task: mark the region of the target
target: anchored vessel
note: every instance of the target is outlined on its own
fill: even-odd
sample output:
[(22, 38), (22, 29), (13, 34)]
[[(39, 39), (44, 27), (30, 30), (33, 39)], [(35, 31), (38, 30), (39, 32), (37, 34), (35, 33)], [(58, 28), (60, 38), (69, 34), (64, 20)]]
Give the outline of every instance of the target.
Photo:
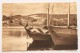
[[(49, 47), (53, 49), (77, 49), (77, 29), (69, 26), (69, 18), (71, 17), (69, 16), (70, 15), (70, 3), (69, 3), (68, 24), (66, 28), (62, 28), (62, 27), (54, 27), (54, 26), (50, 25), (50, 20), (52, 19), (49, 17), (49, 6), (51, 5), (49, 4), (49, 6), (48, 6), (48, 14), (47, 14), (47, 26), (46, 26), (48, 29), (47, 29), (48, 31), (47, 31), (48, 33), (43, 33), (43, 31), (42, 31), (44, 29), (36, 28), (40, 33), (34, 33), (34, 32), (31, 32), (32, 29), (34, 29), (34, 28), (30, 28), (28, 29), (26, 28), (26, 26), (25, 26), (25, 29), (29, 36), (30, 37), (33, 39), (33, 43), (29, 46), (28, 50), (30, 50), (31, 49), (31, 47), (34, 47), (34, 48), (32, 48), (32, 50), (35, 50), (36, 48), (46, 48), (47, 47), (47, 48)], [(38, 44), (39, 43), (39, 44)], [(34, 48), (35, 48), (35, 49)]]
[[(69, 23), (70, 21), (69, 22), (70, 16), (70, 2), (69, 4), (69, 8), (68, 19), (68, 23), (66, 28), (59, 27), (55, 27), (50, 25), (50, 21), (48, 20), (49, 25), (48, 23), (48, 29), (51, 35), (51, 37), (53, 41), (54, 44), (52, 48), (55, 49), (77, 49), (77, 29), (73, 27), (70, 27)], [(47, 18), (49, 19), (50, 17)], [(47, 14), (49, 15), (49, 13)], [(48, 11), (49, 11), (49, 10), (48, 9)]]

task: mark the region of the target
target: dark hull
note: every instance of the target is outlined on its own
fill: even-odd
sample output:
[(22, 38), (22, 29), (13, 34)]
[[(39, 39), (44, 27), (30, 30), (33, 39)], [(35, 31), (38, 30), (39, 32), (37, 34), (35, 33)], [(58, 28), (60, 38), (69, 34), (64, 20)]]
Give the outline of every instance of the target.
[(53, 40), (35, 40), (31, 43), (33, 44), (30, 44), (27, 50), (51, 50), (53, 42), (51, 41)]
[(59, 28), (49, 27), (52, 40), (53, 40), (54, 44), (53, 48), (56, 49), (77, 49), (77, 29), (65, 28)]
[(47, 40), (51, 39), (51, 36), (49, 35), (37, 33), (35, 34), (30, 34), (34, 41), (35, 40)]
[[(34, 49), (39, 48), (47, 47), (48, 46), (52, 48), (52, 49), (59, 50), (72, 49), (77, 49), (78, 45), (77, 47), (78, 43), (77, 45), (77, 29), (65, 28), (59, 28), (49, 27), (50, 36), (49, 34), (39, 33), (31, 33), (30, 30), (28, 30), (30, 31), (26, 30), (29, 36), (34, 40), (33, 43), (33, 45), (32, 43), (28, 49), (36, 50)], [(49, 46), (50, 44), (52, 46)], [(37, 44), (40, 43), (42, 44)], [(45, 45), (45, 43), (46, 43), (46, 44)], [(31, 47), (32, 47), (32, 48), (31, 49)], [(36, 47), (37, 48), (35, 48), (35, 47)]]
[(27, 29), (25, 28), (28, 35), (30, 37), (34, 40), (51, 40), (51, 36), (49, 34), (41, 33), (35, 33), (30, 31), (30, 29)]

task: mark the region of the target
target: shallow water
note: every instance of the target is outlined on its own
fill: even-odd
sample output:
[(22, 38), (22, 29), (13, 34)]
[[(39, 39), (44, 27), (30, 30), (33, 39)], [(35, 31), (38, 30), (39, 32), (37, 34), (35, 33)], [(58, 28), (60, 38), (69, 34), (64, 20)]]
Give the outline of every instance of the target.
[(2, 33), (3, 37), (6, 36), (14, 36), (18, 37), (23, 36), (28, 36), (25, 34), (27, 34), (25, 30), (23, 29), (25, 28), (3, 28)]
[[(33, 42), (33, 39), (28, 37), (28, 34), (26, 32), (24, 28), (4, 28), (2, 29), (2, 51), (26, 51), (29, 48), (30, 43), (32, 43)], [(37, 44), (39, 46), (39, 43), (38, 42), (34, 42), (33, 45), (31, 45), (30, 49), (35, 49), (36, 50), (37, 49)], [(73, 33), (74, 35), (64, 35), (64, 33), (61, 34), (61, 36), (65, 37), (64, 36), (68, 38), (70, 37), (71, 40), (72, 40), (72, 38), (74, 36), (76, 37), (75, 35), (77, 31), (75, 33)], [(44, 49), (41, 48), (41, 49), (38, 50), (46, 50), (46, 49), (53, 50), (51, 48), (44, 48)], [(33, 45), (36, 45), (36, 48), (33, 47)], [(60, 30), (57, 29), (58, 31)], [(67, 41), (69, 41), (68, 39)], [(61, 33), (61, 32), (58, 32)], [(45, 42), (44, 45), (45, 45)], [(40, 44), (40, 45), (42, 45)], [(59, 34), (60, 35), (60, 34)], [(63, 34), (63, 35), (62, 35)], [(41, 42), (40, 42), (41, 43)], [(77, 46), (76, 47), (77, 47)], [(33, 48), (32, 47), (33, 47)]]
[[(28, 48), (31, 42), (32, 44), (33, 40), (33, 39), (28, 37), (28, 35), (25, 29), (23, 28), (3, 28), (2, 35), (2, 46), (3, 44), (2, 49), (4, 51), (26, 51)], [(35, 44), (37, 44), (36, 41)], [(33, 48), (33, 47), (32, 46), (32, 48)]]
[(29, 45), (32, 41), (32, 39), (26, 39), (30, 37), (27, 36), (26, 30), (25, 32), (24, 28), (3, 28), (2, 31), (2, 50), (5, 51), (26, 51)]

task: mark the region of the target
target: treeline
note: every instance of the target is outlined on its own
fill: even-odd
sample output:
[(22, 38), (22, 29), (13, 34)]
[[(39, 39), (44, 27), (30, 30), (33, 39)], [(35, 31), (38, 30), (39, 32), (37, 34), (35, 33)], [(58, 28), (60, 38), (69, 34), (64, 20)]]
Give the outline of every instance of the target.
[[(25, 21), (23, 21), (24, 23), (28, 22), (29, 24), (32, 24), (32, 25), (40, 25), (39, 23), (36, 22), (41, 22), (42, 20), (45, 20), (41, 24), (46, 25), (47, 24), (47, 19), (46, 18), (47, 18), (47, 14), (44, 13), (38, 13), (38, 14), (31, 14), (32, 15), (22, 16), (22, 15), (14, 15), (14, 16), (9, 16), (7, 17), (7, 16), (3, 15), (2, 21), (3, 20), (3, 26), (22, 26), (22, 21), (24, 19)], [(67, 14), (52, 14), (52, 15), (49, 15), (49, 21), (50, 21), (50, 25), (54, 25), (54, 26), (66, 26), (67, 25), (67, 21), (68, 21), (68, 15)], [(77, 15), (76, 14), (70, 14), (70, 20), (69, 21), (71, 21), (69, 22), (71, 26), (77, 26)], [(36, 18), (39, 18), (39, 19), (34, 19), (34, 15)], [(41, 17), (40, 19), (39, 17)], [(36, 16), (35, 15), (36, 15)]]
[[(23, 26), (22, 21), (25, 22), (33, 22), (37, 20), (32, 18), (33, 17), (25, 16), (18, 15), (12, 16), (7, 16), (3, 15), (2, 22), (3, 26), (22, 26), (22, 24)], [(24, 20), (26, 21), (23, 21)]]

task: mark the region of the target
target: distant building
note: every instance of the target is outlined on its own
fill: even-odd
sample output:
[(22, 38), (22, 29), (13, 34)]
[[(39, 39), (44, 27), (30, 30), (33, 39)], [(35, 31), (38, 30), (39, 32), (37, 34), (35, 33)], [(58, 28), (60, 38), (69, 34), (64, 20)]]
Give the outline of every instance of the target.
[(3, 26), (8, 26), (9, 24), (9, 20), (6, 20), (2, 21)]

